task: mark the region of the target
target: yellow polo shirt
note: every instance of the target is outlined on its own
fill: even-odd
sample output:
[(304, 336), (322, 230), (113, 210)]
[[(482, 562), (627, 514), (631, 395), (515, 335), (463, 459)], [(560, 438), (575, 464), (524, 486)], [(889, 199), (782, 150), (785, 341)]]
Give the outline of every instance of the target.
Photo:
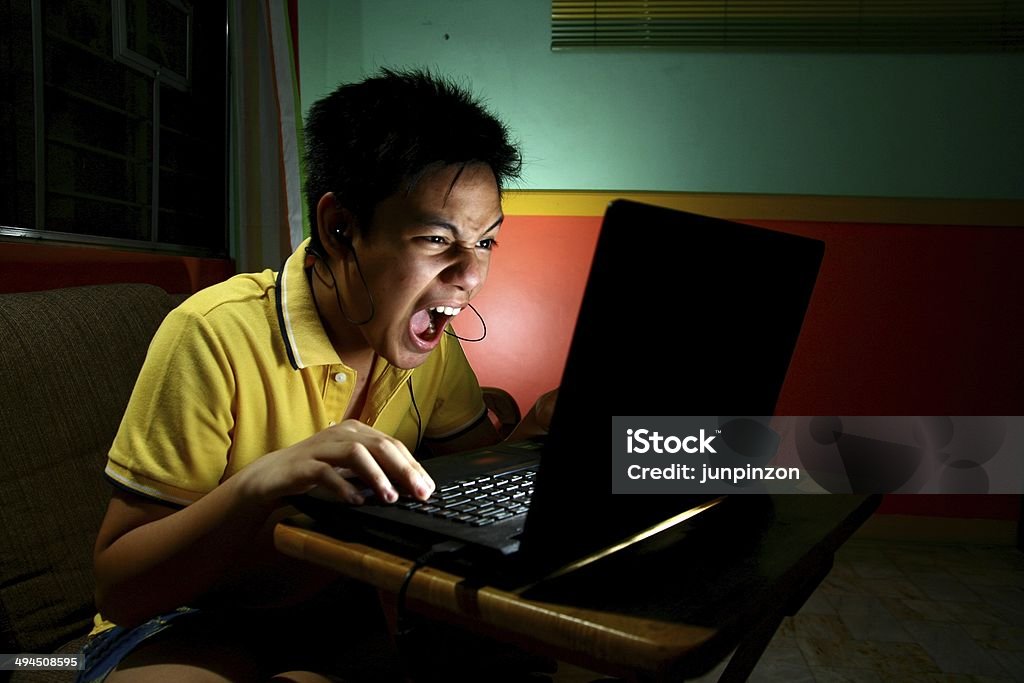
[[(106, 475), (117, 485), (148, 497), (183, 506), (195, 501), (262, 455), (294, 444), (340, 420), (352, 398), (357, 373), (340, 360), (322, 327), (304, 266), (305, 242), (289, 257), (280, 273), (241, 274), (196, 294), (169, 314), (155, 336), (108, 457)], [(415, 370), (401, 370), (378, 358), (373, 368), (368, 395), (360, 420), (403, 441), (413, 451), (421, 423), (423, 438), (445, 438), (472, 426), (486, 412), (479, 385), (457, 340), (444, 334), (440, 344)], [(415, 407), (407, 382), (411, 376)]]

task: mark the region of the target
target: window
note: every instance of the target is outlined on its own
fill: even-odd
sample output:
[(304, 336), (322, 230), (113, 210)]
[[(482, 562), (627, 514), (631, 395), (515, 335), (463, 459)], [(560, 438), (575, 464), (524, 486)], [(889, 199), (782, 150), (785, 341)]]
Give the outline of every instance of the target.
[(112, 244), (213, 255), (227, 254), (226, 187), (226, 113), (227, 109), (226, 12), (225, 3), (165, 0), (0, 0), (0, 87), (11, 94), (10, 103), (0, 105), (0, 154), (2, 158), (0, 228), (6, 235)]

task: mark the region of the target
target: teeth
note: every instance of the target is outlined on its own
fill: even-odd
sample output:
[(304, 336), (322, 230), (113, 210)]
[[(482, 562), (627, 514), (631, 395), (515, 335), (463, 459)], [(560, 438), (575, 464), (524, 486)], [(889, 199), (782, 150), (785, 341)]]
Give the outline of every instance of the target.
[(429, 309), (429, 310), (451, 317), (456, 315), (461, 312), (462, 308), (457, 308), (445, 306), (437, 306)]

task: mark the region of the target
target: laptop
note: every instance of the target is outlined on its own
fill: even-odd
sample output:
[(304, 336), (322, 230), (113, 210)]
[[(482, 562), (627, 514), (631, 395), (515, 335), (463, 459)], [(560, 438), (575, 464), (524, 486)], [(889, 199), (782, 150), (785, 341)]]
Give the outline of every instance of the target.
[(436, 564), (499, 586), (525, 586), (590, 563), (721, 504), (722, 498), (709, 495), (612, 495), (611, 490), (611, 417), (633, 415), (772, 415), (792, 357), (825, 250), (821, 241), (725, 220), (619, 199), (606, 209), (548, 435), (544, 438), (424, 460), (423, 464), (437, 485), (434, 497), (425, 503), (406, 498), (391, 506), (371, 500), (359, 507), (347, 506), (318, 489), (292, 502), (331, 534), (372, 544), (415, 559), (431, 548), (458, 549), (436, 557)]

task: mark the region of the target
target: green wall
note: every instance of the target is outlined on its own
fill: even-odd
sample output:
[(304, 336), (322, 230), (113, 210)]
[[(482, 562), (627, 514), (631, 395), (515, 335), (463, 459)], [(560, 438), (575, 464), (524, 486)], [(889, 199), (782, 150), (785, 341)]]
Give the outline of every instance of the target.
[(503, 116), (523, 144), (526, 161), (524, 189), (582, 189), (1024, 199), (1024, 55), (868, 55), (730, 52), (623, 51), (553, 52), (549, 49), (548, 1), (448, 0), (300, 0), (300, 61), (303, 109), (342, 81), (358, 79), (381, 66), (426, 66), (465, 80)]

